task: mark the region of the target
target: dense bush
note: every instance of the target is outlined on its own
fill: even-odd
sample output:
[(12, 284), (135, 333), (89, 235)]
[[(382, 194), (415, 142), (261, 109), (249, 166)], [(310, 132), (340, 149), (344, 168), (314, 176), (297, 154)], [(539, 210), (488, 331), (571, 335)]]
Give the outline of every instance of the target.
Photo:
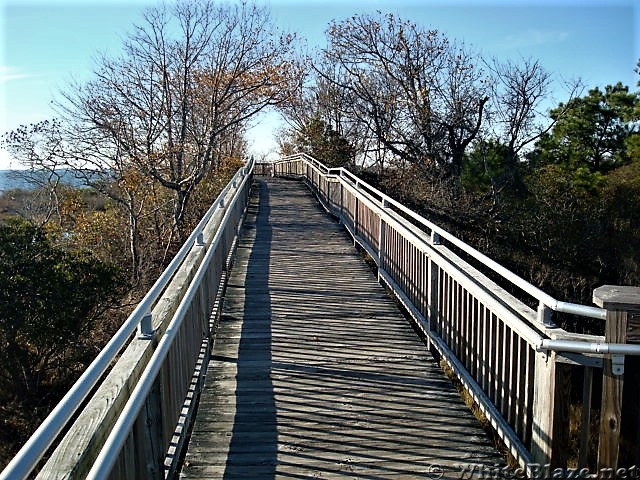
[(95, 355), (98, 341), (95, 337), (99, 334), (104, 312), (118, 301), (122, 294), (125, 284), (118, 268), (100, 261), (87, 251), (70, 252), (54, 245), (43, 229), (34, 226), (23, 220), (13, 219), (0, 226), (0, 367), (0, 421), (2, 425), (2, 443), (9, 446), (23, 440), (48, 410), (48, 405), (59, 396)]

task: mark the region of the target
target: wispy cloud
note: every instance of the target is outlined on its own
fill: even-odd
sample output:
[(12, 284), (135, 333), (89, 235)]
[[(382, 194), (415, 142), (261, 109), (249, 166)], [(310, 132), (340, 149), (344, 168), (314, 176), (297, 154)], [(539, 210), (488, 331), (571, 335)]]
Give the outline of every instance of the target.
[(561, 31), (547, 31), (535, 29), (529, 29), (514, 35), (507, 36), (506, 41), (506, 47), (517, 48), (533, 47), (543, 45), (560, 43), (566, 40), (569, 36), (569, 32)]
[(26, 79), (39, 77), (37, 75), (31, 74), (24, 72), (19, 69), (15, 67), (0, 65), (0, 83), (8, 82), (9, 81)]

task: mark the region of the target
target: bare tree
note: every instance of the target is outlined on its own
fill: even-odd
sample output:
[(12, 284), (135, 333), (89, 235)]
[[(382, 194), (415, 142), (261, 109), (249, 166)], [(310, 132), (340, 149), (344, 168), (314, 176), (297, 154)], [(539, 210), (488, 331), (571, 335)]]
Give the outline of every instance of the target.
[(364, 161), (364, 155), (371, 138), (361, 122), (349, 113), (352, 104), (355, 100), (349, 91), (339, 86), (342, 82), (333, 78), (330, 82), (326, 77), (336, 72), (332, 68), (315, 65), (314, 68), (322, 70), (322, 75), (310, 73), (307, 80), (298, 93), (281, 105), (279, 109), (289, 127), (280, 131), (281, 152), (303, 151), (319, 157), (329, 166), (356, 166), (358, 161)]
[(28, 183), (35, 187), (33, 194), (29, 200), (25, 199), (21, 206), (23, 211), (19, 213), (27, 220), (36, 226), (41, 227), (48, 223), (56, 215), (60, 220), (60, 204), (59, 191), (62, 178), (65, 172), (60, 170), (61, 156), (63, 142), (60, 132), (60, 123), (55, 120), (46, 120), (33, 124), (20, 126), (15, 130), (2, 135), (1, 146), (12, 156), (28, 169), (16, 173)]
[[(496, 138), (507, 147), (506, 164), (502, 178), (498, 182), (500, 188), (509, 182), (517, 191), (523, 188), (518, 166), (521, 153), (542, 136), (551, 130), (559, 118), (563, 116), (565, 111), (561, 111), (556, 118), (550, 118), (541, 108), (544, 101), (550, 94), (553, 79), (551, 74), (542, 67), (538, 60), (522, 59), (518, 62), (507, 60), (494, 60), (488, 65), (493, 74), (491, 85), (492, 98), (491, 113), (491, 127)], [(573, 98), (580, 89), (580, 81), (568, 84), (569, 98)]]
[(4, 136), (3, 145), (20, 163), (28, 167), (24, 174), (29, 182), (39, 187), (39, 193), (46, 193), (49, 197), (40, 207), (40, 216), (32, 211), (29, 220), (42, 225), (48, 222), (54, 214), (58, 216), (58, 223), (62, 221), (60, 210), (61, 197), (60, 192), (62, 178), (73, 180), (83, 186), (92, 188), (110, 198), (126, 212), (129, 228), (129, 252), (131, 263), (131, 277), (134, 282), (140, 280), (140, 221), (147, 212), (154, 193), (148, 182), (128, 159), (117, 150), (113, 150), (111, 140), (98, 129), (87, 129), (85, 125), (62, 122), (56, 119), (43, 121), (29, 126), (22, 126)]
[(137, 170), (174, 192), (174, 223), (177, 234), (181, 236), (186, 206), (194, 189), (219, 162), (219, 145), (228, 136), (242, 132), (248, 120), (268, 106), (281, 103), (299, 78), (295, 58), (295, 36), (279, 34), (271, 21), (267, 10), (245, 2), (238, 5), (215, 6), (213, 2), (189, 1), (147, 10), (143, 22), (125, 40), (123, 57), (115, 59), (100, 58), (94, 79), (84, 84), (77, 84), (63, 95), (66, 101), (60, 105), (67, 121), (76, 125), (78, 134), (91, 136), (92, 140), (84, 143), (83, 159), (105, 160)]
[(332, 23), (327, 31), (329, 44), (323, 53), (326, 64), (332, 66), (332, 71), (317, 71), (321, 77), (346, 91), (350, 100), (348, 113), (367, 129), (371, 136), (402, 162), (419, 166), (425, 171), (456, 176), (460, 173), (465, 149), (478, 134), (488, 98), (482, 72), (475, 57), (462, 46), (452, 45), (440, 32), (422, 29), (412, 22), (402, 20), (392, 15), (377, 17), (363, 15)]

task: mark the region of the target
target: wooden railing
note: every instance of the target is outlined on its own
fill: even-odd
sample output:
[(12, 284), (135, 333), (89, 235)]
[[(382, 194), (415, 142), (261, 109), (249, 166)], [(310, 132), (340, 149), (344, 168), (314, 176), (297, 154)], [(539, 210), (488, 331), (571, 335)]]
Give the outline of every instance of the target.
[[(303, 178), (326, 209), (342, 222), (353, 238), (376, 263), (380, 281), (389, 287), (423, 331), (432, 350), (449, 365), (520, 465), (533, 475), (543, 465), (567, 467), (570, 441), (578, 444), (576, 466), (614, 475), (617, 468), (640, 464), (638, 408), (640, 400), (636, 383), (640, 378), (640, 288), (603, 286), (594, 291), (595, 308), (558, 301), (507, 270), (447, 232), (343, 169), (330, 169), (311, 157), (298, 155), (273, 164), (256, 166), (260, 174)], [(160, 279), (76, 385), (3, 472), (0, 480), (26, 478), (63, 428), (67, 431), (39, 473), (37, 478), (163, 478), (174, 470), (179, 449), (208, 355), (209, 338), (239, 228), (247, 206), (254, 165), (250, 163), (235, 175)], [(604, 336), (578, 335), (553, 325), (553, 311), (599, 319), (604, 323)], [(576, 417), (577, 439), (570, 440), (569, 413)], [(590, 437), (597, 436), (597, 446), (591, 447)], [(591, 429), (596, 411), (600, 422)], [(68, 424), (80, 406), (78, 417)]]
[[(601, 308), (558, 301), (437, 226), (343, 169), (330, 169), (308, 155), (296, 155), (262, 168), (277, 175), (303, 178), (326, 209), (340, 220), (354, 239), (376, 263), (379, 279), (389, 287), (423, 331), (433, 351), (448, 364), (522, 468), (533, 476), (541, 466), (585, 468), (609, 474), (620, 465), (628, 467), (637, 462), (640, 451), (638, 444), (638, 395), (635, 386), (623, 392), (623, 378), (639, 379), (640, 287), (603, 287), (594, 291), (594, 301)], [(553, 311), (599, 319), (606, 324), (604, 336), (575, 334), (557, 327), (553, 322)], [(570, 443), (577, 444), (576, 457), (569, 461)], [(595, 372), (601, 372), (603, 388), (594, 380)], [(599, 410), (599, 427), (591, 428), (594, 420)], [(597, 447), (592, 447), (591, 436), (597, 436)], [(572, 440), (569, 428), (573, 421), (575, 429)], [(508, 292), (517, 291), (518, 297)]]
[(68, 430), (37, 475), (38, 479), (86, 478), (97, 479), (163, 479), (175, 471), (179, 453), (193, 409), (193, 400), (201, 384), (210, 346), (210, 336), (221, 299), (237, 236), (247, 208), (253, 173), (254, 162), (250, 162), (238, 171), (216, 200), (167, 269), (105, 348), (52, 413), (0, 475), (1, 480), (26, 478), (63, 428)]

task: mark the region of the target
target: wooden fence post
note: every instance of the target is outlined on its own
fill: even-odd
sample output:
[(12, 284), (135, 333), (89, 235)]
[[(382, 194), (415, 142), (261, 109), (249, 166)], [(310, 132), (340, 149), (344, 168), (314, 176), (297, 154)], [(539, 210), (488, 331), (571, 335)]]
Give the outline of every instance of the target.
[(534, 463), (544, 465), (551, 462), (554, 418), (555, 383), (555, 352), (543, 352), (535, 353), (533, 409), (532, 415), (533, 419), (531, 452)]
[[(441, 334), (439, 318), (440, 316), (439, 292), (438, 292), (440, 268), (430, 255), (427, 264), (428, 271), (427, 276), (428, 328), (431, 333), (437, 336)], [(441, 242), (440, 236), (433, 231), (429, 242), (433, 245), (439, 245)], [(436, 359), (440, 357), (429, 338), (429, 349)]]
[[(352, 196), (354, 197), (354, 209), (353, 218), (354, 246), (358, 244), (357, 243), (356, 237), (359, 233), (358, 224), (359, 220), (359, 216), (358, 212), (359, 208), (359, 199), (357, 195), (357, 194), (356, 195)], [(358, 182), (356, 182), (356, 194), (358, 189)]]
[(567, 467), (569, 437), (570, 372), (568, 366), (557, 361), (557, 352), (549, 351), (542, 351), (535, 354), (533, 401), (532, 412), (533, 423), (532, 427), (531, 450), (533, 462), (538, 465), (544, 465), (549, 464), (553, 468), (559, 467), (563, 468)]
[[(620, 446), (624, 377), (624, 356), (606, 355), (604, 359), (603, 380), (598, 453), (598, 471), (617, 469)], [(606, 285), (593, 290), (593, 300), (595, 304), (607, 310), (605, 330), (605, 343), (627, 343), (627, 335), (628, 312), (640, 310), (640, 287), (612, 286)]]
[(340, 194), (340, 202), (339, 200), (340, 207), (340, 211), (339, 215), (341, 223), (346, 224), (345, 220), (345, 216), (344, 195), (344, 187), (341, 180), (340, 182), (339, 180)]
[(125, 465), (125, 475), (118, 478), (126, 478), (130, 476), (134, 478), (144, 478), (152, 480), (159, 480), (164, 478), (164, 461), (165, 451), (162, 412), (162, 389), (161, 380), (162, 372), (160, 372), (134, 425), (133, 434), (136, 440), (133, 446), (133, 455), (129, 459), (134, 465)]
[[(378, 245), (378, 258), (379, 262), (378, 269), (378, 279), (380, 282), (380, 270), (386, 271), (385, 258), (385, 222), (383, 218), (383, 212), (380, 212), (379, 216), (379, 220)], [(388, 202), (384, 199), (381, 200), (381, 206), (383, 210), (388, 208)]]

